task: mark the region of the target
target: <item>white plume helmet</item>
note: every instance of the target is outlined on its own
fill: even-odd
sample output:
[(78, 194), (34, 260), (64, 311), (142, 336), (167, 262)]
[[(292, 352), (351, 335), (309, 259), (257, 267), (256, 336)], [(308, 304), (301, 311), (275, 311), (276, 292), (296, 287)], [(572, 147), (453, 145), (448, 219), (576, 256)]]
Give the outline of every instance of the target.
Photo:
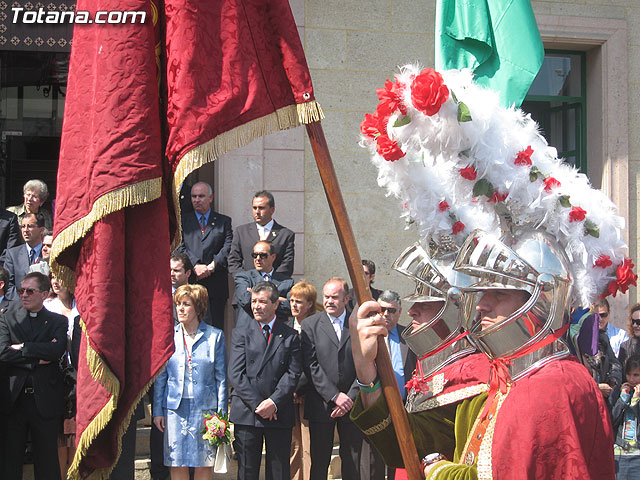
[(623, 255), (627, 247), (622, 238), (624, 219), (616, 214), (616, 207), (603, 192), (591, 187), (587, 177), (559, 159), (555, 148), (550, 147), (529, 115), (518, 109), (500, 107), (497, 93), (473, 84), (471, 71), (448, 71), (441, 73), (409, 65), (377, 92), (381, 101), (374, 115), (366, 115), (361, 127), (363, 146), (370, 148), (373, 163), (378, 169), (378, 183), (401, 202), (407, 221), (416, 223), (424, 245), (450, 251), (462, 244), (470, 233), (478, 229), (498, 235), (522, 228), (542, 229), (558, 241), (570, 260), (575, 304), (588, 305), (609, 294), (624, 293), (638, 278), (632, 271), (633, 263)]

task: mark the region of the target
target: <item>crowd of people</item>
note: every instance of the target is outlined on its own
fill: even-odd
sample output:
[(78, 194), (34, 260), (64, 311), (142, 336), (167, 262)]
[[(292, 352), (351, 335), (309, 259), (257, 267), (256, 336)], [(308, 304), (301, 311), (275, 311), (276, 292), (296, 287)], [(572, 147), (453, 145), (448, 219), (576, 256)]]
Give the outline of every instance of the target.
[[(367, 419), (368, 412), (380, 401), (379, 383), (372, 358), (374, 336), (384, 334), (400, 393), (405, 399), (419, 360), (405, 339), (444, 310), (442, 301), (424, 293), (424, 285), (417, 285), (416, 292), (402, 300), (396, 291), (374, 289), (375, 262), (363, 259), (364, 272), (376, 303), (359, 307), (345, 279), (329, 278), (318, 292), (312, 283), (293, 280), (295, 233), (274, 221), (275, 201), (271, 192), (258, 191), (252, 199), (253, 222), (232, 229), (230, 218), (212, 210), (213, 192), (209, 185), (200, 181), (191, 188), (192, 211), (183, 215), (183, 242), (167, 262), (173, 290), (175, 352), (150, 391), (152, 407), (151, 474), (154, 479), (211, 479), (218, 451), (202, 438), (201, 425), (205, 414), (228, 413), (234, 428), (234, 449), (239, 479), (259, 479), (264, 444), (266, 479), (327, 479), (337, 429), (342, 479), (402, 478), (393, 463), (379, 453), (378, 424)], [(80, 320), (73, 293), (63, 287), (47, 267), (51, 243), (51, 214), (41, 207), (47, 198), (47, 186), (37, 179), (24, 185), (24, 205), (0, 212), (0, 359), (3, 411), (0, 440), (2, 478), (21, 479), (26, 444), (30, 436), (36, 479), (63, 479), (75, 451), (75, 377), (81, 333)], [(581, 350), (582, 358), (608, 408), (615, 435), (615, 454), (620, 478), (639, 469), (638, 418), (640, 414), (640, 304), (631, 306), (626, 331), (610, 325), (610, 306), (606, 300), (592, 306), (593, 348)], [(491, 290), (477, 304), (478, 311), (498, 311), (504, 299)], [(233, 277), (233, 328), (225, 328), (224, 311), (229, 297), (228, 276)], [(407, 312), (413, 323), (406, 327), (399, 324), (404, 300), (412, 304)], [(134, 469), (122, 467), (111, 478), (129, 478)], [(122, 462), (133, 463), (133, 453), (123, 450)], [(358, 332), (348, 324), (357, 316)], [(369, 317), (381, 321), (366, 328)], [(441, 444), (441, 450), (453, 450), (453, 445)], [(526, 302), (524, 295), (511, 303)]]

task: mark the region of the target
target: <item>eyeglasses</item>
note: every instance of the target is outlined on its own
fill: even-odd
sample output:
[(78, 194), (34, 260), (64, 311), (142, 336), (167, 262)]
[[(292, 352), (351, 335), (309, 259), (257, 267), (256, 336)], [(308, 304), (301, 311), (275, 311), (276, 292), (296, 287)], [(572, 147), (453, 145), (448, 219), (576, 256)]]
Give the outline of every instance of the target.
[(252, 258), (256, 259), (257, 258), (266, 259), (269, 255), (268, 253), (262, 252), (253, 252), (252, 254)]
[(21, 296), (26, 293), (28, 297), (29, 296), (30, 296), (37, 292), (41, 292), (41, 290), (32, 288), (18, 288), (17, 291), (20, 296)]
[(381, 307), (381, 312), (383, 313), (387, 312), (391, 314), (395, 314), (397, 312), (397, 308), (393, 307)]
[(610, 315), (609, 314), (608, 312), (602, 312), (604, 313), (599, 313), (599, 316), (602, 318), (606, 318)]
[(640, 318), (636, 319), (637, 318), (632, 318), (631, 321), (633, 325), (639, 325), (640, 327)]

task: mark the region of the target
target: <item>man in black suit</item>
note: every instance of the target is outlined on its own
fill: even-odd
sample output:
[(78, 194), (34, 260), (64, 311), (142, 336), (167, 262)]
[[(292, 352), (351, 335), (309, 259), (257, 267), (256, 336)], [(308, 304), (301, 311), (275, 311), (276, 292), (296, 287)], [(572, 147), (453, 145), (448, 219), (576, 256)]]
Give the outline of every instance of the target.
[(58, 360), (65, 354), (67, 343), (67, 319), (63, 316), (50, 312), (42, 306), (49, 293), (50, 286), (48, 278), (42, 274), (34, 272), (26, 275), (22, 281), (19, 291), (22, 307), (12, 308), (0, 314), (0, 360), (7, 364), (10, 389), (10, 397), (2, 406), (7, 418), (7, 428), (11, 435), (11, 440), (7, 445), (7, 455), (2, 478), (8, 480), (21, 479), (26, 441), (29, 432), (33, 443), (35, 480), (51, 479), (60, 480), (60, 469), (58, 463), (57, 440), (64, 408), (65, 388)]
[(42, 250), (43, 246), (42, 241), (45, 228), (45, 224), (44, 217), (40, 214), (27, 213), (22, 217), (21, 226), (22, 236), (26, 244), (13, 247), (6, 250), (4, 261), (4, 267), (9, 273), (10, 277), (7, 295), (11, 297), (15, 296), (15, 290), (21, 283), (23, 279), (28, 272), (31, 265), (38, 263), (42, 260)]
[(261, 460), (263, 438), (266, 444), (266, 480), (290, 480), (289, 458), (292, 430), (295, 420), (293, 401), (293, 394), (302, 370), (302, 363), (299, 337), (295, 330), (276, 318), (279, 296), (277, 287), (270, 282), (260, 282), (252, 288), (251, 297), (252, 314), (256, 321), (250, 321), (244, 327), (233, 329), (228, 371), (229, 382), (232, 387), (230, 420), (234, 423), (235, 443), (238, 459), (238, 480), (258, 480)]
[(6, 249), (16, 246), (21, 245), (23, 241), (18, 223), (17, 216), (13, 213), (6, 210), (0, 210), (0, 266), (2, 266)]
[(323, 303), (325, 310), (305, 319), (302, 323), (302, 344), (304, 371), (309, 381), (309, 387), (306, 394), (305, 417), (309, 421), (311, 460), (311, 480), (326, 480), (331, 454), (335, 427), (337, 426), (340, 439), (340, 455), (343, 480), (355, 480), (360, 478), (360, 458), (363, 436), (359, 430), (349, 419), (349, 414), (358, 391), (355, 368), (352, 357), (348, 318), (351, 312), (346, 310), (348, 286), (342, 278), (332, 278), (326, 282), (323, 288)]
[(209, 309), (212, 325), (224, 330), (224, 310), (228, 296), (227, 259), (231, 246), (233, 235), (230, 217), (215, 212), (210, 208), (213, 201), (213, 193), (210, 185), (204, 182), (198, 182), (191, 188), (191, 198), (194, 212), (182, 216), (183, 241), (177, 250), (188, 255), (198, 282), (207, 289), (209, 298)]
[(250, 270), (254, 267), (251, 256), (253, 246), (260, 240), (267, 240), (272, 244), (275, 250), (276, 256), (273, 266), (276, 272), (283, 274), (287, 277), (291, 277), (294, 269), (294, 247), (295, 235), (293, 231), (279, 224), (272, 218), (275, 211), (275, 201), (273, 195), (267, 191), (259, 191), (254, 195), (252, 206), (253, 217), (255, 222), (241, 225), (236, 228), (229, 256), (229, 271), (234, 274), (241, 271)]
[(251, 289), (260, 282), (269, 281), (277, 286), (279, 294), (279, 302), (276, 315), (279, 320), (286, 321), (291, 314), (287, 296), (294, 283), (291, 278), (283, 274), (274, 271), (273, 266), (276, 256), (274, 248), (270, 242), (264, 241), (259, 241), (254, 245), (252, 255), (255, 269), (239, 272), (234, 276), (235, 290), (234, 304), (238, 307), (238, 316), (237, 325), (253, 318), (251, 308)]
[[(395, 292), (386, 290), (379, 293), (377, 300), (381, 308), (381, 314), (386, 324), (388, 335), (385, 339), (389, 349), (392, 366), (401, 395), (404, 401), (407, 392), (405, 386), (407, 382), (411, 379), (417, 363), (417, 357), (407, 346), (402, 334), (406, 327), (398, 324), (402, 310), (400, 296)], [(374, 480), (394, 479), (395, 474), (395, 468), (386, 466), (382, 457), (378, 452), (368, 441), (366, 436), (367, 444), (363, 445), (363, 453), (368, 448), (370, 461), (365, 463), (370, 465), (369, 472), (365, 477)], [(388, 473), (385, 478), (385, 469)]]

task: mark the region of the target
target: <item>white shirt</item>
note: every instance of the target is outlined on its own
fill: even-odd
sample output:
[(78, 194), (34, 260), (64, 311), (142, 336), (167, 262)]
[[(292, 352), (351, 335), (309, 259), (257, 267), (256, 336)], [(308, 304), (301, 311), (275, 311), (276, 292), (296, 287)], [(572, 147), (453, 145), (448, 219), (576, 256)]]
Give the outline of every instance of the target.
[[(273, 277), (274, 269), (272, 268), (270, 272), (260, 272), (263, 279), (263, 280), (268, 281), (272, 281), (271, 280)], [(266, 275), (269, 275), (269, 279), (267, 280)]]
[(266, 240), (272, 229), (273, 228), (274, 220), (272, 219), (266, 224), (264, 226), (257, 223), (256, 224), (257, 227), (260, 240)]
[(333, 327), (339, 342), (341, 339), (341, 335), (344, 323), (346, 316), (346, 310), (338, 317), (334, 317), (330, 315), (328, 315)]
[(619, 356), (620, 347), (629, 337), (626, 331), (622, 329), (616, 327), (608, 322), (606, 330), (613, 351), (617, 358), (618, 354)]

